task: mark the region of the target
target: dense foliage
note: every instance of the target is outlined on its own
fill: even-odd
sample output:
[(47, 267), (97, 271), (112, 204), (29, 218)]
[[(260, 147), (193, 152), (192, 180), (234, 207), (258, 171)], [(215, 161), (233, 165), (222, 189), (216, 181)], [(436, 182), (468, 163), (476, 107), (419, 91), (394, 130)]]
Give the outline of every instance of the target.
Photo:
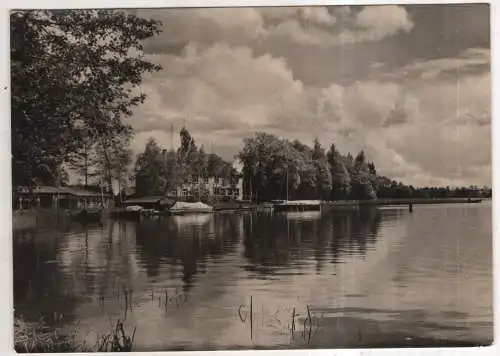
[(149, 139), (143, 152), (138, 154), (135, 165), (135, 187), (137, 196), (162, 195), (170, 193), (177, 185), (188, 181), (193, 177), (215, 177), (230, 178), (236, 174), (234, 169), (231, 164), (225, 161), (219, 156), (215, 154), (206, 154), (203, 147), (197, 147), (195, 140), (193, 139), (187, 129), (182, 128), (180, 132), (181, 144), (179, 148), (175, 151), (169, 151), (162, 149), (154, 139)]
[(372, 184), (373, 179), (370, 175), (369, 165), (365, 160), (364, 153), (360, 152), (355, 159), (342, 155), (336, 150), (333, 144), (327, 153), (316, 139), (312, 148), (296, 140), (292, 142), (264, 133), (257, 133), (254, 138), (245, 139), (243, 149), (239, 152), (238, 157), (243, 163), (243, 171), (245, 186), (245, 195), (258, 200), (289, 199), (322, 199), (326, 200), (341, 199), (372, 199), (377, 198)]
[(253, 138), (245, 139), (243, 149), (239, 152), (238, 157), (243, 164), (244, 186), (245, 196), (251, 199), (264, 201), (278, 199), (312, 199), (335, 200), (371, 200), (379, 198), (389, 199), (394, 198), (437, 198), (470, 197), (478, 194), (475, 187), (451, 189), (447, 188), (424, 188), (418, 189), (398, 183), (378, 174), (374, 163), (366, 160), (365, 154), (362, 150), (354, 157), (349, 153), (343, 156), (332, 143), (327, 153), (316, 139), (312, 148), (296, 140), (292, 142), (266, 133), (257, 133)]
[[(16, 11), (12, 13), (10, 25), (11, 34), (12, 131), (13, 185), (60, 184), (61, 166), (68, 161), (88, 180), (92, 174), (89, 169), (90, 153), (93, 149), (101, 150), (101, 157), (108, 161), (107, 154), (122, 145), (112, 141), (117, 138), (121, 142), (131, 135), (131, 128), (122, 122), (121, 118), (132, 114), (131, 108), (145, 101), (145, 96), (134, 89), (141, 83), (143, 73), (156, 71), (161, 68), (141, 57), (142, 41), (160, 32), (160, 23), (140, 18), (121, 11), (104, 10)], [(108, 171), (117, 169), (107, 166)]]

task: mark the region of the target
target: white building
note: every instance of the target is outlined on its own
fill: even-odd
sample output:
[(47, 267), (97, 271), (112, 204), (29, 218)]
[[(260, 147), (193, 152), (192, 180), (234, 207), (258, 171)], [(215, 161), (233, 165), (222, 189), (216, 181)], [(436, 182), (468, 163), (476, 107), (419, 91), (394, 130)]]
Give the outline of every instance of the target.
[(231, 180), (219, 177), (199, 177), (193, 176), (188, 181), (176, 187), (176, 196), (182, 199), (190, 199), (199, 200), (204, 197), (214, 198), (218, 200), (243, 200), (243, 178), (240, 176), (235, 177)]

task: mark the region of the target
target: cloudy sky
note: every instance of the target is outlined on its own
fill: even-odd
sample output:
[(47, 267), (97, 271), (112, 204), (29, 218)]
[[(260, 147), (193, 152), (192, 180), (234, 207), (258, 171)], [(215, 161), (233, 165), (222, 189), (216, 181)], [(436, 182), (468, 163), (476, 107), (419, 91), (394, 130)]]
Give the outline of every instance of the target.
[(178, 9), (158, 9), (136, 10), (136, 15), (162, 20), (165, 32), (146, 43), (145, 54), (153, 61), (162, 65), (164, 70), (146, 78), (141, 89), (149, 98), (129, 120), (136, 133), (134, 150), (142, 150), (147, 139), (154, 136), (165, 149), (171, 146), (170, 126), (174, 126), (174, 146), (178, 145), (178, 129), (185, 123), (197, 142), (229, 159), (242, 147), (243, 139), (259, 130), (311, 144), (315, 137), (325, 146), (334, 143), (341, 152), (357, 152), (363, 148), (368, 158), (374, 160), (380, 173), (413, 185), (491, 185), (490, 95), (490, 46), (489, 7), (481, 4), (450, 5), (377, 6), (288, 8)]

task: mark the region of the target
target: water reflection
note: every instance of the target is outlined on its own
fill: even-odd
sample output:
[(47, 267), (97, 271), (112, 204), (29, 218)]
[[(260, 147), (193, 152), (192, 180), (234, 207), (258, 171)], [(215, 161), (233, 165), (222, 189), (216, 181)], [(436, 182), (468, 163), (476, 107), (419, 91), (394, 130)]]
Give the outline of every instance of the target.
[[(208, 343), (214, 347), (277, 347), (289, 341), (280, 334), (261, 325), (250, 340), (247, 326), (241, 327), (237, 314), (238, 307), (252, 296), (255, 303), (263, 303), (268, 308), (288, 306), (304, 309), (306, 304), (325, 314), (325, 326), (332, 333), (342, 325), (344, 333), (356, 333), (355, 328), (366, 329), (367, 322), (386, 323), (398, 316), (397, 322), (368, 328), (371, 340), (375, 342), (383, 330), (399, 330), (404, 326), (410, 334), (425, 335), (431, 328), (450, 337), (459, 332), (473, 334), (472, 324), (479, 328), (477, 333), (488, 334), (491, 317), (491, 255), (491, 225), (490, 207), (417, 207), (413, 214), (398, 208), (343, 210), (329, 212), (212, 214), (178, 216), (134, 222), (111, 221), (105, 225), (73, 225), (50, 229), (14, 231), (14, 281), (15, 313), (33, 322), (43, 316), (46, 323), (72, 323), (77, 320), (86, 331), (105, 332), (112, 318), (129, 317), (138, 328), (137, 344), (144, 349), (198, 348)], [(322, 335), (317, 346), (333, 347), (329, 337)], [(411, 311), (427, 311), (425, 325), (416, 320), (422, 316)], [(357, 336), (349, 335), (350, 347), (357, 342)], [(480, 290), (475, 298), (468, 290)], [(160, 330), (170, 330), (168, 338)], [(467, 286), (461, 277), (467, 275)], [(174, 307), (166, 311), (170, 301)]]
[(240, 221), (241, 217), (236, 215), (228, 216), (218, 216), (206, 215), (178, 216), (162, 220), (141, 222), (135, 226), (135, 233), (137, 245), (137, 251), (149, 277), (159, 276), (161, 267), (166, 264), (173, 266), (182, 266), (183, 291), (187, 291), (192, 285), (193, 278), (199, 273), (206, 273), (206, 259), (214, 259), (235, 249), (236, 245), (241, 238), (242, 230)]
[(249, 262), (246, 269), (263, 274), (273, 274), (277, 268), (299, 267), (313, 255), (316, 262), (316, 271), (320, 273), (327, 258), (327, 250), (330, 250), (332, 263), (338, 263), (341, 259), (342, 254), (355, 255), (363, 255), (369, 247), (374, 246), (381, 219), (378, 209), (368, 208), (354, 211), (345, 211), (341, 210), (322, 214), (318, 212), (298, 212), (282, 214), (249, 216), (245, 221), (245, 236), (244, 240), (245, 256)]
[[(59, 322), (62, 314), (68, 322), (73, 319), (73, 313), (78, 304), (82, 302), (81, 298), (75, 291), (75, 278), (65, 273), (61, 265), (60, 255), (62, 246), (69, 230), (71, 235), (85, 235), (85, 241), (88, 242), (88, 230), (80, 225), (73, 225), (69, 227), (60, 228), (54, 231), (46, 230), (39, 231), (29, 230), (15, 231), (14, 236), (13, 263), (14, 271), (14, 288), (15, 311), (17, 315), (21, 315), (30, 321), (42, 320), (49, 325), (53, 325)], [(84, 282), (85, 288), (92, 293), (94, 280), (92, 274), (88, 272), (88, 264), (82, 263), (83, 271), (80, 276)], [(85, 256), (88, 256), (88, 244), (85, 250)]]
[(271, 214), (262, 213), (176, 216), (167, 219), (147, 220), (139, 223), (115, 221), (106, 226), (94, 225), (68, 225), (59, 230), (29, 231), (16, 231), (14, 242), (14, 281), (16, 309), (34, 319), (39, 316), (51, 317), (55, 308), (60, 313), (70, 317), (78, 304), (90, 301), (104, 302), (126, 293), (133, 293), (140, 271), (144, 270), (148, 278), (165, 278), (182, 280), (182, 292), (188, 292), (193, 285), (196, 275), (206, 273), (208, 260), (218, 260), (221, 256), (234, 253), (242, 241), (242, 254), (247, 262), (241, 265), (244, 269), (270, 278), (277, 269), (296, 269), (293, 274), (301, 274), (301, 266), (313, 259), (316, 264), (316, 273), (321, 273), (330, 251), (330, 262), (337, 263), (342, 254), (363, 254), (369, 245), (373, 245), (380, 220), (380, 214), (375, 208), (353, 212), (341, 211), (326, 215), (318, 212)]
[(282, 215), (286, 217), (287, 220), (292, 221), (311, 221), (318, 220), (322, 217), (323, 213), (320, 211), (304, 211), (300, 212), (287, 212), (281, 213)]

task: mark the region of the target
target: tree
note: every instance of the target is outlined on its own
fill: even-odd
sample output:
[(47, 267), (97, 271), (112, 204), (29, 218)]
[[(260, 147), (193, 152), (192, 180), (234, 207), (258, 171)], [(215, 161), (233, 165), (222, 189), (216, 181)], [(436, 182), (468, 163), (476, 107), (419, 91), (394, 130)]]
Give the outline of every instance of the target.
[(373, 162), (369, 162), (367, 165), (368, 172), (369, 176), (370, 183), (372, 186), (375, 192), (378, 194), (380, 188), (379, 187), (379, 181), (376, 168), (374, 163)]
[(363, 150), (358, 153), (358, 154), (354, 160), (353, 167), (351, 171), (352, 184), (351, 198), (357, 200), (363, 200), (367, 199), (371, 200), (377, 198), (376, 191), (373, 186), (373, 182), (376, 177), (373, 177), (370, 173), (369, 167), (366, 163), (365, 155)]
[(315, 139), (314, 142), (312, 152), (312, 159), (315, 161), (320, 159), (325, 158), (325, 152), (321, 145), (317, 139)]
[(250, 193), (254, 196), (258, 196), (258, 200), (267, 200), (293, 198), (313, 198), (318, 196), (318, 178), (322, 179), (321, 186), (329, 185), (328, 176), (324, 174), (325, 162), (316, 162), (312, 160), (312, 149), (296, 140), (292, 142), (264, 133), (257, 133), (254, 137), (245, 139), (243, 149), (239, 152), (238, 157), (243, 164), (243, 171), (246, 196)]
[(316, 177), (316, 197), (323, 200), (328, 200), (331, 198), (332, 186), (332, 177), (330, 167), (327, 162), (325, 158), (315, 161)]
[(371, 163), (368, 163), (368, 167), (369, 171), (370, 174), (376, 176), (377, 174), (376, 167), (375, 169), (375, 164), (373, 162), (369, 162)]
[(164, 195), (167, 191), (167, 172), (166, 161), (162, 152), (162, 150), (155, 140), (151, 138), (146, 144), (144, 152), (140, 153), (137, 158), (135, 170), (136, 184), (136, 193), (138, 196), (157, 195)]
[(165, 192), (169, 193), (170, 192), (175, 189), (178, 185), (182, 183), (183, 181), (181, 174), (181, 167), (182, 163), (180, 161), (176, 152), (174, 151), (163, 151), (163, 161), (160, 162), (160, 164), (165, 164), (166, 175), (165, 178)]
[(132, 151), (128, 148), (129, 144), (129, 137), (123, 137), (117, 136), (112, 139), (102, 140), (97, 145), (96, 153), (97, 157), (97, 164), (100, 174), (100, 184), (105, 183), (108, 191), (112, 191), (113, 182), (117, 182), (119, 191), (126, 185), (131, 173), (130, 172), (130, 167), (132, 163)]
[(226, 162), (219, 155), (212, 153), (207, 155), (206, 159), (207, 167), (207, 175), (210, 177), (222, 177), (226, 178), (235, 173), (233, 168), (230, 163)]
[(91, 141), (86, 137), (85, 137), (80, 148), (76, 149), (73, 153), (69, 154), (68, 161), (70, 168), (74, 170), (78, 174), (84, 178), (84, 186), (87, 187), (90, 179), (97, 176), (96, 168), (97, 160), (95, 143)]
[[(156, 21), (143, 19), (121, 11), (103, 10), (70, 10), (16, 11), (12, 13), (10, 25), (11, 34), (12, 132), (13, 177), (14, 185), (31, 185), (38, 183), (53, 184), (54, 171), (73, 154), (82, 148), (82, 140), (75, 140), (83, 129), (91, 142), (130, 133), (130, 127), (124, 124), (121, 119), (132, 114), (131, 108), (145, 101), (145, 95), (137, 92), (136, 88), (141, 82), (144, 73), (160, 70), (160, 66), (146, 60), (141, 56), (142, 41), (159, 33), (161, 24)], [(42, 169), (43, 165), (50, 169)]]
[(326, 156), (325, 151), (317, 139), (315, 139), (313, 144), (312, 155), (312, 159), (314, 163), (315, 174), (316, 174), (315, 180), (316, 186), (315, 193), (315, 197), (320, 199), (327, 200), (331, 198), (332, 186), (332, 179), (331, 168), (329, 164)]
[(181, 147), (180, 145), (178, 152), (181, 158), (186, 159), (197, 149), (195, 141), (190, 134), (188, 130), (184, 127), (180, 130)]
[(327, 161), (330, 167), (332, 183), (332, 190), (331, 199), (347, 199), (350, 191), (350, 184), (351, 180), (349, 171), (347, 168), (346, 161), (340, 154), (336, 149), (335, 145), (332, 144), (327, 154)]
[(195, 163), (195, 171), (197, 176), (200, 177), (207, 177), (208, 175), (208, 160), (204, 150), (203, 146), (201, 146), (198, 151)]
[(356, 169), (361, 169), (365, 163), (365, 154), (363, 150), (361, 150), (356, 157), (354, 161), (354, 165)]
[(185, 181), (189, 176), (196, 175), (198, 170), (196, 169), (198, 150), (195, 141), (185, 127), (180, 130), (180, 138), (181, 144), (177, 152), (178, 158), (181, 164), (181, 175)]

